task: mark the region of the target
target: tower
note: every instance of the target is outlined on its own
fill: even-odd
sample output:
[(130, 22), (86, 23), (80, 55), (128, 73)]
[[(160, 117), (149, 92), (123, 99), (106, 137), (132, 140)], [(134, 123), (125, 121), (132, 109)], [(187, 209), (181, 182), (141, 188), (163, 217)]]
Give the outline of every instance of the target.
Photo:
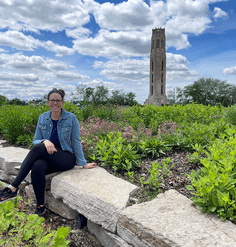
[(152, 29), (151, 47), (150, 58), (150, 69), (149, 90), (149, 94), (148, 98), (145, 102), (145, 104), (152, 104), (160, 106), (163, 104), (169, 104), (169, 102), (166, 96), (166, 57), (165, 36), (165, 29), (159, 28), (154, 28), (156, 29)]

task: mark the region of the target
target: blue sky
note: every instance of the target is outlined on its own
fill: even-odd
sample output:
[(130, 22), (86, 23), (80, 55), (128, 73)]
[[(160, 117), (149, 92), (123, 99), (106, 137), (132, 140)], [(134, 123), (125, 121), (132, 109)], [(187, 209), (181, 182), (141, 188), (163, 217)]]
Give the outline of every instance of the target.
[(53, 88), (63, 88), (66, 92), (67, 100), (71, 98), (70, 94), (76, 92), (76, 86), (93, 87), (103, 85), (110, 90), (121, 90), (126, 93), (135, 92), (138, 103), (142, 103), (147, 99), (149, 92), (149, 60), (152, 29), (161, 27), (166, 29), (167, 63), (167, 91), (177, 87), (184, 87), (202, 77), (220, 79), (236, 86), (236, 15), (235, 11), (236, 3), (232, 0), (167, 0), (163, 1), (133, 0), (124, 1), (64, 0), (24, 0), (0, 0), (0, 94), (12, 99), (16, 97), (25, 100), (41, 98)]

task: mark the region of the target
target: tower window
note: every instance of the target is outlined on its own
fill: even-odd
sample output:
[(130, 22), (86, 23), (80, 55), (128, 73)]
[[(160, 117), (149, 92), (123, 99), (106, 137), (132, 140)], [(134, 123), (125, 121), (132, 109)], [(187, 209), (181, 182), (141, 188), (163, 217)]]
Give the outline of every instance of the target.
[(162, 59), (162, 72), (164, 69), (164, 61)]
[(161, 85), (161, 93), (163, 96), (163, 85)]
[(161, 47), (164, 48), (164, 40), (162, 38), (161, 43)]
[(158, 38), (156, 41), (156, 48), (159, 48), (160, 46), (160, 40)]
[(152, 62), (152, 72), (153, 70), (153, 60)]
[(153, 95), (153, 86), (151, 86), (151, 95)]

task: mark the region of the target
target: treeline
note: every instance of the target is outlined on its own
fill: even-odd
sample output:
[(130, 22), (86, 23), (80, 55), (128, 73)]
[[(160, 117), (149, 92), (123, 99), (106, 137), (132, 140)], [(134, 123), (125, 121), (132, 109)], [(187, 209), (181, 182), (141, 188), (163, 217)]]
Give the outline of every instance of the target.
[[(112, 91), (112, 95), (109, 96), (109, 91), (107, 87), (102, 86), (98, 86), (95, 88), (88, 87), (86, 88), (80, 87), (78, 86), (75, 93), (71, 92), (72, 100), (73, 102), (82, 105), (87, 105), (92, 104), (96, 106), (100, 105), (104, 105), (107, 106), (112, 105), (129, 106), (138, 105), (138, 103), (135, 99), (136, 96), (135, 93), (129, 92), (130, 93), (125, 93), (120, 90), (116, 90)], [(6, 104), (11, 105), (22, 105), (33, 104), (37, 105), (46, 102), (47, 95), (43, 95), (42, 99), (36, 100), (32, 100), (27, 103), (17, 98), (15, 98), (11, 100), (7, 99), (8, 98), (0, 94), (0, 105)]]
[(96, 88), (88, 87), (87, 88), (78, 86), (75, 93), (71, 93), (71, 95), (74, 101), (81, 104), (105, 105), (107, 106), (112, 105), (116, 105), (129, 106), (138, 105), (138, 103), (135, 99), (136, 96), (135, 93), (129, 92), (130, 93), (125, 93), (120, 90), (114, 90), (112, 91), (110, 97), (108, 87), (104, 87), (103, 85), (100, 86), (96, 86)]
[(222, 81), (218, 79), (209, 78), (205, 79), (206, 78), (202, 78), (191, 84), (186, 86), (182, 89), (178, 87), (168, 92), (168, 97), (171, 105), (176, 104), (184, 104), (195, 103), (214, 106), (215, 105), (220, 104), (226, 107), (236, 104), (236, 86), (229, 84), (225, 81)]

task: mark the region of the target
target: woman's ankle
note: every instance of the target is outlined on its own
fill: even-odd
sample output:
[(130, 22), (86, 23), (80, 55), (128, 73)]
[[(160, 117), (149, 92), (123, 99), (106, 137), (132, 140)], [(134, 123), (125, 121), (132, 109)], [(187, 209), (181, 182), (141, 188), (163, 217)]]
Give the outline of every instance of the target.
[(11, 192), (16, 192), (17, 188), (16, 188), (11, 185), (7, 186), (13, 191)]

